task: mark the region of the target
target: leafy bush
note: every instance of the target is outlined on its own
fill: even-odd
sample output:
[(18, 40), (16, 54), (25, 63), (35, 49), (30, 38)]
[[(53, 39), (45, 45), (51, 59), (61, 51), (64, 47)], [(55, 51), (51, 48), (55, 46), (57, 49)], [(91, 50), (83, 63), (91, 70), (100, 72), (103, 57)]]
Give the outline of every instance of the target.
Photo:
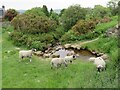
[(67, 32), (69, 29), (71, 29), (72, 26), (76, 24), (76, 22), (80, 19), (85, 19), (85, 15), (86, 13), (85, 9), (80, 7), (80, 5), (76, 5), (68, 7), (68, 9), (65, 9), (62, 15), (60, 20), (62, 25), (63, 25)]
[(19, 15), (12, 20), (12, 22), (11, 22), (14, 27), (14, 32), (12, 32), (11, 37), (12, 41), (13, 40), (15, 45), (20, 46), (25, 46), (29, 48), (35, 48), (39, 50), (42, 50), (46, 49), (49, 44), (54, 44), (64, 33), (64, 28), (61, 26), (58, 27), (57, 23), (56, 22), (56, 18), (54, 21), (54, 18), (52, 16), (48, 17), (43, 14), (43, 10), (40, 8), (33, 8), (33, 9), (26, 11), (24, 14), (20, 15)]
[(26, 14), (21, 14), (23, 15), (19, 15), (12, 20), (12, 24), (14, 27), (16, 31), (20, 31), (24, 33), (37, 34), (42, 33), (46, 33), (52, 31), (54, 31), (56, 27), (57, 26), (55, 21), (49, 19), (49, 18), (41, 16), (36, 16), (33, 14), (28, 14), (30, 15)]
[(84, 20), (79, 20), (72, 28), (72, 30), (79, 33), (79, 35), (84, 34), (85, 34), (94, 30), (95, 28), (96, 23), (92, 20), (86, 20), (88, 21)]
[(29, 10), (28, 10), (24, 13), (29, 15), (30, 14), (31, 14), (35, 16), (46, 16), (45, 13), (44, 13), (42, 8), (40, 7), (37, 7), (33, 8)]
[(5, 14), (4, 18), (9, 21), (11, 21), (14, 17), (18, 15), (18, 12), (14, 9), (8, 9), (5, 13)]

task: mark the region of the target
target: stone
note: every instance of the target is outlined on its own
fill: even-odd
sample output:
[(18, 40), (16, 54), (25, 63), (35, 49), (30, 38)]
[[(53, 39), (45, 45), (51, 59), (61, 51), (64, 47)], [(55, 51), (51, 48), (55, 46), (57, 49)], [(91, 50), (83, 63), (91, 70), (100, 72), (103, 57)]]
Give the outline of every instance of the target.
[(38, 51), (33, 53), (38, 56), (43, 56), (43, 52), (42, 51)]
[(65, 44), (64, 47), (66, 48), (70, 48), (71, 46), (71, 44)]

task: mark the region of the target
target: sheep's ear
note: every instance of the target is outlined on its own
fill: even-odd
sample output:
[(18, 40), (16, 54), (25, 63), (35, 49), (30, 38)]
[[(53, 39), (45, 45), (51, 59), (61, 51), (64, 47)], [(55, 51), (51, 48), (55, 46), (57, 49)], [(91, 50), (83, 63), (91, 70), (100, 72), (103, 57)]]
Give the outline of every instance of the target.
[(36, 49), (32, 48), (32, 51), (36, 51)]

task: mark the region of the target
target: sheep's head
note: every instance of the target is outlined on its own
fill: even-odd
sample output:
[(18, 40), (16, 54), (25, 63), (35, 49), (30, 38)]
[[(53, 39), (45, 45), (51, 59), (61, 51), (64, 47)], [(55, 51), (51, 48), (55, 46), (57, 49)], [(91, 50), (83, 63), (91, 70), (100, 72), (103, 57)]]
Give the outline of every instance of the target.
[(98, 65), (97, 68), (98, 73), (99, 72), (103, 71), (104, 67), (102, 65)]
[(36, 49), (32, 48), (32, 51), (35, 52), (36, 52)]

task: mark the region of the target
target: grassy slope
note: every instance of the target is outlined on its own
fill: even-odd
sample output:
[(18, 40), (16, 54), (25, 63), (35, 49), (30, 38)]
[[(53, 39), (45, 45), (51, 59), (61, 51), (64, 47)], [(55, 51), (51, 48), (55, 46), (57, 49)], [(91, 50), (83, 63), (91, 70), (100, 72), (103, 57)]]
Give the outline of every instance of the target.
[[(33, 60), (32, 63), (28, 63), (29, 61), (30, 60), (26, 60), (19, 63), (18, 60), (18, 52), (19, 51), (15, 50), (15, 47), (9, 39), (8, 34), (6, 31), (3, 34), (3, 40), (2, 45), (3, 43), (2, 52), (2, 71), (3, 69), (2, 73), (3, 77), (2, 78), (3, 86), (1, 87), (6, 88), (61, 88), (59, 87), (66, 88), (81, 88), (79, 87), (86, 88), (93, 88), (100, 87), (105, 88), (103, 87), (109, 88), (113, 88), (117, 87), (118, 84), (116, 76), (117, 75), (113, 68), (109, 65), (106, 71), (102, 72), (99, 74), (97, 73), (95, 68), (93, 64), (88, 62), (84, 62), (79, 60), (74, 61), (74, 64), (70, 64), (67, 69), (63, 67), (57, 70), (51, 70), (50, 67), (50, 60), (48, 59), (42, 59), (35, 56), (33, 56)], [(7, 51), (10, 51), (8, 54)], [(96, 48), (98, 48), (97, 45)], [(97, 42), (96, 44), (98, 44)], [(109, 63), (111, 63), (110, 61)]]

